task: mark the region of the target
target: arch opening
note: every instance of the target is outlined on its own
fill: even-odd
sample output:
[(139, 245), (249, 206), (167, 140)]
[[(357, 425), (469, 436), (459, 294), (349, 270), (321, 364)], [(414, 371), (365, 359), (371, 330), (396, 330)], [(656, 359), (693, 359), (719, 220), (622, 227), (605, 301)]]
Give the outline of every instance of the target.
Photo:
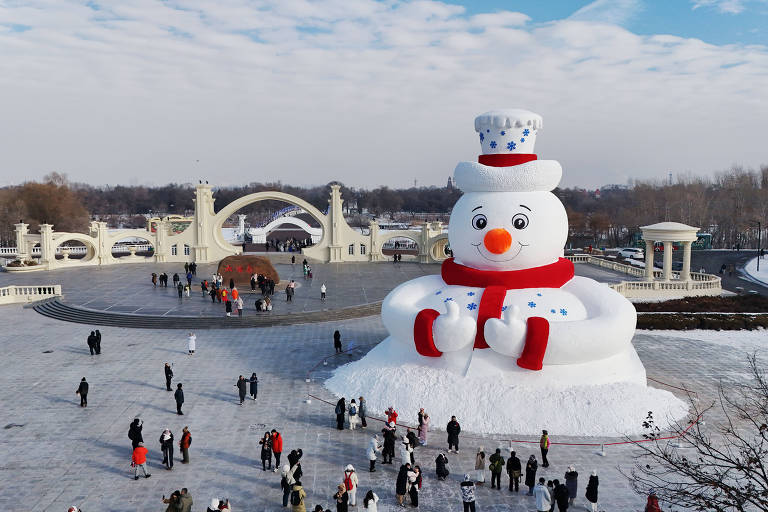
[(381, 251), (384, 256), (391, 258), (397, 255), (403, 261), (418, 261), (419, 249), (418, 241), (414, 238), (402, 235), (393, 235), (393, 236), (384, 240)]
[(154, 256), (155, 250), (153, 243), (148, 238), (132, 236), (124, 237), (114, 241), (111, 247), (111, 253), (114, 258), (133, 257), (139, 257), (150, 258)]

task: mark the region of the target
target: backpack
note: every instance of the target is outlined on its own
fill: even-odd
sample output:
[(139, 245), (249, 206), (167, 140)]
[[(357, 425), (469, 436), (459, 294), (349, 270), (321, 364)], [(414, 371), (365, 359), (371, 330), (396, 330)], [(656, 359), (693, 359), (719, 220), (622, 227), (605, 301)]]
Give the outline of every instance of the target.
[(350, 478), (351, 474), (349, 473), (347, 473), (344, 479), (344, 483), (345, 487), (348, 491), (353, 489), (353, 485)]
[(503, 464), (502, 464), (500, 459), (496, 459), (495, 461), (491, 463), (490, 467), (491, 471), (495, 473), (499, 473), (501, 472), (503, 468)]
[(291, 492), (290, 501), (291, 505), (296, 506), (300, 505), (301, 503), (301, 498), (300, 493), (298, 490), (294, 490)]
[(355, 405), (351, 405), (353, 406), (350, 406), (349, 413), (351, 415), (356, 415), (357, 411), (357, 409)]

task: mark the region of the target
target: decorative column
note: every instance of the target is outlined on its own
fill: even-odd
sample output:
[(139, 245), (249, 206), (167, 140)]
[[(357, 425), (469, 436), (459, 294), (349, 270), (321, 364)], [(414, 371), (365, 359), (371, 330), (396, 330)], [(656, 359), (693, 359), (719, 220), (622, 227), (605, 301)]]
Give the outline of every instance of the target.
[(340, 189), (340, 185), (334, 184), (331, 188), (329, 203), (329, 210), (328, 214), (331, 234), (329, 248), (329, 262), (339, 262), (344, 261), (345, 256), (344, 247), (344, 242), (341, 229), (345, 224), (342, 209), (343, 202), (341, 198)]
[(673, 249), (671, 241), (664, 241), (663, 269), (663, 280), (668, 282), (671, 278), (672, 256)]
[(248, 216), (244, 214), (240, 214), (238, 215), (239, 225), (239, 231), (240, 237), (242, 237), (244, 242), (245, 238), (245, 221), (247, 217)]
[(686, 281), (690, 280), (690, 273), (691, 253), (692, 241), (684, 241), (683, 244), (684, 251), (683, 254), (683, 263), (682, 270), (680, 273), (680, 281)]
[(379, 230), (379, 226), (376, 220), (372, 220), (369, 225), (369, 251), (370, 261), (380, 261), (382, 258), (381, 248), (378, 242)]
[(15, 224), (15, 230), (16, 244), (17, 256), (19, 260), (24, 261), (30, 259), (30, 255), (27, 251), (27, 244), (26, 237), (28, 234), (28, 224), (22, 222)]
[(50, 268), (51, 264), (55, 264), (55, 250), (53, 238), (53, 225), (49, 224), (41, 224), (39, 227), (40, 234), (41, 262), (43, 264), (47, 264)]
[(645, 281), (654, 281), (654, 240), (645, 240)]
[[(212, 195), (212, 187), (206, 184), (200, 184), (196, 186), (195, 197), (195, 215), (194, 226), (188, 227), (194, 229), (194, 238), (190, 256), (186, 258), (198, 263), (209, 263), (209, 250), (210, 244), (213, 239), (213, 235), (211, 223), (214, 216), (214, 199)], [(183, 252), (183, 244), (179, 244), (178, 250)]]
[(168, 230), (168, 223), (160, 218), (155, 224), (155, 230), (154, 235), (151, 231), (151, 223), (148, 227), (148, 236), (154, 236), (154, 256), (156, 262), (167, 262), (170, 255), (170, 247), (167, 242)]

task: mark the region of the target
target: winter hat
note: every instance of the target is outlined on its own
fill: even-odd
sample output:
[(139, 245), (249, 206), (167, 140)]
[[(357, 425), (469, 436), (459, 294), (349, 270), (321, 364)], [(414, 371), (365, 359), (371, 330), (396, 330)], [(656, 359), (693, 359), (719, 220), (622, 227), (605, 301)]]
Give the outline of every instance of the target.
[(597, 471), (595, 470), (593, 470), (591, 474), (593, 475), (591, 476), (597, 476)]
[(464, 480), (466, 481), (470, 481), (470, 476), (467, 472), (464, 476)]
[(218, 510), (219, 500), (218, 498), (212, 498), (211, 501), (211, 507), (209, 507), (213, 510)]
[(390, 421), (388, 425), (389, 425), (390, 428), (394, 428), (395, 427), (395, 423), (392, 421)]
[(345, 469), (345, 471), (354, 471), (354, 469), (353, 465), (349, 464), (348, 464)]
[(535, 139), (538, 131), (542, 126), (542, 116), (529, 111), (520, 109), (505, 109), (483, 113), (475, 118), (475, 129), (479, 135), (483, 154), (479, 155), (478, 162), (462, 162), (457, 165), (454, 174), (456, 184), (463, 192), (490, 192), (513, 191), (523, 192), (538, 191), (550, 191), (557, 187), (562, 175), (562, 168), (556, 160), (539, 160), (534, 152)]

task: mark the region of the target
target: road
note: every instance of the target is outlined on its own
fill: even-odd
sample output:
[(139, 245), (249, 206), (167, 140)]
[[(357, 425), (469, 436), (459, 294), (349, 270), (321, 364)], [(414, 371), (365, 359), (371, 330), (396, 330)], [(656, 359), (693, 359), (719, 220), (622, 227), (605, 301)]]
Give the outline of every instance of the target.
[[(691, 271), (697, 271), (703, 266), (708, 273), (718, 273), (720, 268), (724, 264), (728, 265), (733, 264), (736, 270), (731, 277), (726, 273), (721, 275), (723, 288), (729, 291), (737, 292), (737, 286), (746, 291), (754, 290), (763, 295), (768, 296), (768, 287), (745, 278), (743, 268), (746, 263), (757, 255), (757, 251), (753, 249), (737, 251), (725, 250), (696, 250), (692, 252)], [(662, 266), (662, 253), (655, 253), (656, 265)], [(673, 260), (682, 260), (682, 251), (675, 251)], [(768, 258), (760, 263), (768, 265)]]

